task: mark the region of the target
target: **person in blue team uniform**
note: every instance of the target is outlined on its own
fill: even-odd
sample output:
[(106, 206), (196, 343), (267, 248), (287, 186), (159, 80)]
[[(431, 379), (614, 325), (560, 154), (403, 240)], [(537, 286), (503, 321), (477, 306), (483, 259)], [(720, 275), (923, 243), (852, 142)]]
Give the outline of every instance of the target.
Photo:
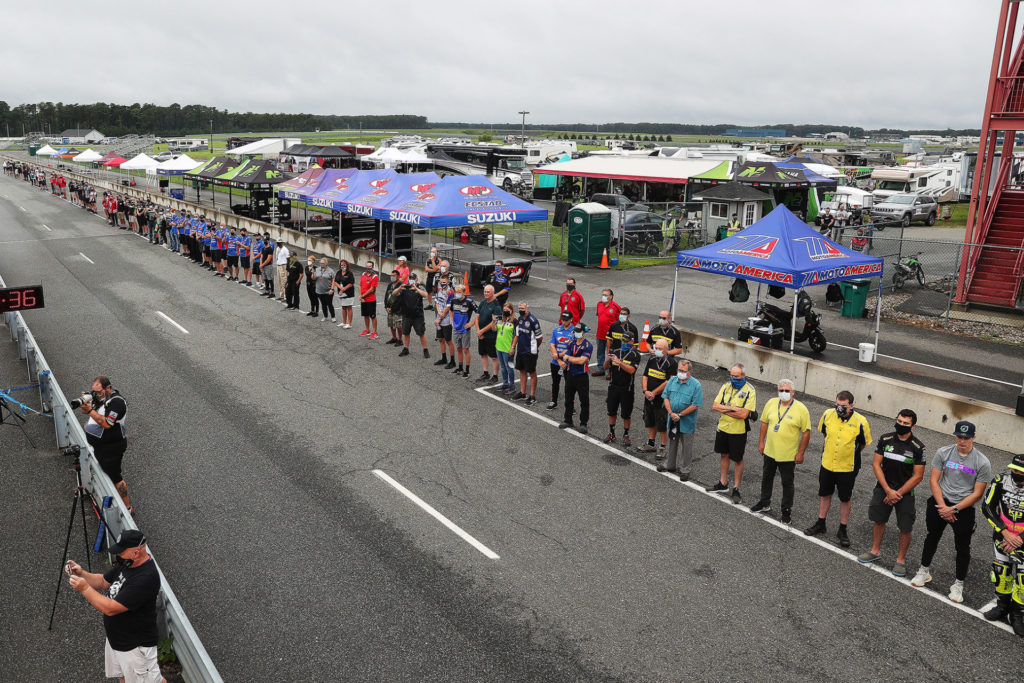
[(551, 390), (550, 401), (545, 408), (553, 410), (558, 406), (558, 399), (562, 376), (567, 368), (566, 364), (560, 359), (573, 338), (572, 314), (565, 310), (561, 315), (560, 325), (555, 328), (552, 332), (549, 345), (551, 354)]
[(526, 399), (526, 405), (532, 405), (536, 403), (537, 373), (536, 368), (540, 341), (542, 337), (541, 326), (538, 319), (531, 313), (527, 302), (520, 302), (518, 306), (518, 316), (516, 335), (513, 339), (512, 353), (515, 357), (515, 369), (520, 371), (520, 392), (514, 396), (513, 400)]
[(565, 409), (563, 422), (558, 425), (560, 429), (565, 429), (573, 426), (573, 417), (575, 398), (578, 394), (580, 402), (580, 423), (576, 430), (584, 434), (588, 432), (589, 410), (589, 365), (594, 349), (590, 341), (585, 338), (586, 326), (582, 323), (578, 323), (573, 329), (573, 340), (559, 358), (567, 365), (565, 396)]

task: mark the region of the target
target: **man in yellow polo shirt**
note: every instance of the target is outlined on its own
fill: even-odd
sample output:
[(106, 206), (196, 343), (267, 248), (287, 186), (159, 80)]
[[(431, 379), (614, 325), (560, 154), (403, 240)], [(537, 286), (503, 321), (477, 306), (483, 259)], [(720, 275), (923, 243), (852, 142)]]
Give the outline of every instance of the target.
[(803, 463), (805, 451), (810, 439), (810, 417), (806, 406), (794, 398), (795, 392), (792, 380), (783, 379), (778, 382), (778, 397), (768, 401), (761, 414), (759, 450), (763, 458), (763, 469), (760, 500), (750, 508), (752, 512), (768, 513), (771, 509), (771, 501), (776, 470), (781, 474), (782, 486), (781, 521), (785, 524), (791, 523), (791, 511), (793, 503), (795, 466)]
[(861, 451), (872, 442), (869, 423), (862, 415), (853, 410), (854, 396), (848, 391), (842, 391), (837, 395), (835, 408), (825, 411), (819, 422), (818, 429), (826, 437), (819, 474), (819, 519), (805, 531), (806, 535), (812, 536), (826, 531), (826, 518), (831, 506), (833, 493), (838, 493), (840, 504), (840, 524), (837, 536), (842, 547), (849, 547), (851, 543), (847, 533), (847, 525), (850, 515), (853, 486), (860, 467)]
[(715, 452), (720, 454), (721, 478), (714, 486), (707, 488), (709, 492), (724, 493), (729, 491), (728, 480), (730, 461), (734, 463), (734, 485), (732, 489), (732, 500), (737, 505), (741, 503), (740, 486), (743, 469), (743, 459), (749, 426), (746, 420), (756, 408), (756, 393), (754, 387), (747, 382), (743, 365), (738, 363), (730, 367), (730, 381), (723, 385), (716, 396), (711, 410), (721, 413), (715, 439)]

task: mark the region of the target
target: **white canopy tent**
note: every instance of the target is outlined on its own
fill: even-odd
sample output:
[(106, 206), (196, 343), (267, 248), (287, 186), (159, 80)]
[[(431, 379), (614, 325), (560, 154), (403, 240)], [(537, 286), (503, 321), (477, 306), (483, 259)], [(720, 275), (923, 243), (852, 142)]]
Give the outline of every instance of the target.
[(297, 138), (266, 138), (228, 150), (224, 153), (231, 156), (260, 156), (265, 158), (269, 156), (276, 158), (283, 150), (292, 145), (301, 143), (301, 139)]
[(80, 153), (71, 159), (73, 162), (86, 163), (98, 161), (104, 157), (90, 148)]
[(161, 164), (144, 153), (140, 153), (131, 159), (121, 164), (119, 168), (126, 170), (147, 170), (152, 168), (154, 169)]
[(57, 151), (48, 144), (43, 146), (43, 147), (36, 151), (36, 156), (53, 156), (57, 154)]
[(147, 168), (146, 173), (152, 175), (178, 175), (191, 170), (203, 164), (204, 162), (193, 159), (186, 154), (181, 155), (158, 164), (151, 169)]

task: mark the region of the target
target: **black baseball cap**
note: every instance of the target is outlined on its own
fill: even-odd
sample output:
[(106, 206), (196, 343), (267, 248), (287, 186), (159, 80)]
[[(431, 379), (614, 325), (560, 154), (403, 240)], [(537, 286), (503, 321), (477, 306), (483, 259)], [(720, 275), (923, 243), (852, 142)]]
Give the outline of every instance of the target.
[(114, 554), (118, 554), (127, 549), (139, 547), (144, 544), (146, 540), (142, 532), (136, 529), (126, 529), (121, 533), (116, 542), (109, 547), (109, 551)]
[(960, 421), (956, 423), (954, 431), (954, 436), (968, 438), (974, 438), (976, 433), (976, 428), (974, 424), (968, 421)]
[(1024, 453), (1015, 455), (1011, 462), (1009, 463), (1008, 468), (1011, 472), (1011, 474), (1015, 474), (1019, 476), (1024, 476)]
[(417, 275), (414, 271), (413, 273), (410, 273), (408, 277), (409, 277), (410, 280), (418, 280)]
[(577, 324), (574, 328), (574, 332), (580, 332), (584, 333), (588, 330), (587, 329), (586, 325), (581, 322)]
[(561, 320), (571, 320), (572, 316), (570, 312), (568, 311), (563, 311), (561, 314)]

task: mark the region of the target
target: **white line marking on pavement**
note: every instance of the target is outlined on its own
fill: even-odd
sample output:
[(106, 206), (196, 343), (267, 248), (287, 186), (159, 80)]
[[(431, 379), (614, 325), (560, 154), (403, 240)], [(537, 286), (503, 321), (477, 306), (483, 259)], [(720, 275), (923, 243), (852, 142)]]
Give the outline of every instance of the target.
[(189, 331), (176, 322), (164, 313), (160, 311), (156, 311), (155, 313), (164, 319), (185, 334), (189, 334)]
[(404, 495), (462, 539), (490, 559), (500, 559), (498, 555), (477, 540), (398, 482), (381, 470), (375, 469), (372, 473), (387, 483)]
[[(877, 356), (933, 369), (941, 370), (945, 372), (949, 372), (973, 378), (992, 382), (1014, 387), (1021, 387), (1020, 383), (1008, 382), (964, 372), (950, 369), (946, 367), (937, 366), (879, 353)], [(859, 348), (850, 347), (832, 342), (828, 342), (828, 346), (833, 346), (839, 348), (859, 352)]]
[(41, 224), (41, 225), (44, 229), (48, 231), (52, 231), (50, 227), (45, 224)]
[[(891, 571), (876, 564), (860, 565), (856, 556), (815, 536), (806, 536), (801, 530), (785, 524), (772, 517), (751, 512), (745, 505), (736, 505), (732, 503), (731, 498), (706, 491), (704, 487), (692, 481), (681, 482), (675, 474), (668, 472), (658, 474), (732, 508), (792, 534), (799, 539), (809, 542), (854, 562), (868, 570), (872, 570), (885, 577), (912, 588), (938, 601), (945, 606), (955, 608), (985, 623), (1010, 633), (1014, 633), (1009, 624), (1002, 622), (992, 622), (985, 619), (982, 612), (988, 609), (988, 604), (979, 610), (949, 601), (942, 593), (932, 590), (918, 589), (912, 586), (908, 578), (894, 576)], [(651, 471), (657, 472), (655, 465), (606, 444), (592, 436), (581, 434), (573, 429), (567, 429), (563, 431)], [(554, 420), (488, 391), (489, 387), (476, 387), (476, 391), (546, 423), (557, 427), (559, 423)]]
[(24, 212), (28, 212), (27, 211), (23, 206), (19, 205), (19, 209)]
[(95, 262), (93, 261), (83, 253), (79, 251), (80, 256), (82, 256), (85, 260), (91, 264), (95, 265)]

